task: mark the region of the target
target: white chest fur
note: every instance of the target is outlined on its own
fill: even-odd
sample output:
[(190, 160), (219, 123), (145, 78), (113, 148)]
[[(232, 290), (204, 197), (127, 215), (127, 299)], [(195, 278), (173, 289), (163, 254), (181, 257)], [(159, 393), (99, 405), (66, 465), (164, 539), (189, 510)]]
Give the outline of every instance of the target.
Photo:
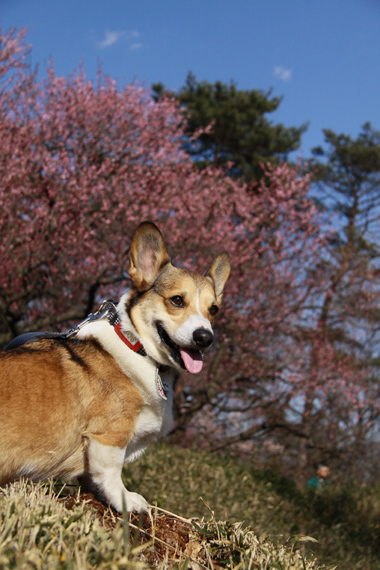
[(147, 446), (167, 434), (173, 426), (173, 419), (172, 409), (173, 401), (173, 388), (175, 373), (172, 369), (160, 374), (156, 363), (148, 356), (142, 356), (135, 353), (122, 342), (108, 322), (104, 321), (98, 321), (88, 325), (78, 333), (78, 338), (94, 337), (98, 340), (107, 352), (111, 354), (121, 369), (134, 383), (139, 390), (144, 402), (135, 423), (134, 435), (126, 447), (125, 456), (125, 461), (131, 462), (143, 453)]
[(173, 425), (173, 415), (172, 411), (173, 401), (173, 391), (174, 375), (167, 372), (162, 380), (167, 387), (166, 396), (165, 400), (160, 393), (156, 385), (156, 395), (158, 394), (159, 400), (153, 404), (152, 398), (149, 402), (144, 403), (136, 422), (134, 436), (127, 446), (125, 456), (125, 461), (132, 462), (143, 453), (148, 445), (167, 435)]

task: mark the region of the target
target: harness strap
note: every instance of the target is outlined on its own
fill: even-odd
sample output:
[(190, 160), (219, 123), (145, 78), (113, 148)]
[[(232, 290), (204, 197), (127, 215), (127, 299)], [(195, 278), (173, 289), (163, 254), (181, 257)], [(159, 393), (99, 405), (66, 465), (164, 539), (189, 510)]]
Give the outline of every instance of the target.
[(13, 339), (6, 345), (5, 350), (13, 349), (23, 345), (38, 341), (44, 339), (64, 339), (65, 337), (64, 333), (59, 333), (47, 331), (45, 332), (30, 332), (22, 334), (18, 336)]
[(63, 333), (51, 332), (35, 332), (25, 333), (16, 337), (8, 343), (5, 350), (13, 349), (28, 343), (44, 339), (54, 339), (65, 340), (76, 336), (79, 331), (87, 324), (99, 320), (107, 320), (121, 340), (134, 352), (146, 357), (146, 352), (142, 344), (134, 335), (131, 331), (122, 332), (120, 319), (115, 305), (112, 300), (107, 300), (102, 303), (97, 311), (88, 315), (83, 321), (69, 330)]

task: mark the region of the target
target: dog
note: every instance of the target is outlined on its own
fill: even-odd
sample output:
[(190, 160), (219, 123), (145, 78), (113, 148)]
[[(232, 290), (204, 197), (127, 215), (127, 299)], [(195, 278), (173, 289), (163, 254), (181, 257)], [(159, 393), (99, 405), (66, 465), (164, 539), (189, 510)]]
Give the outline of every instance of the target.
[(185, 369), (192, 374), (200, 373), (203, 362), (203, 352), (214, 340), (212, 324), (219, 310), (224, 287), (230, 272), (230, 260), (226, 251), (216, 256), (204, 276), (172, 265), (161, 233), (152, 222), (144, 222), (137, 229), (131, 242), (129, 274), (134, 284), (122, 297), (119, 303), (105, 302), (98, 311), (66, 334), (32, 336), (31, 341), (2, 352), (0, 356), (0, 486), (24, 477), (34, 481), (55, 478), (67, 480), (77, 477), (85, 488), (94, 492), (119, 512), (124, 511), (147, 512), (148, 504), (142, 496), (126, 490), (121, 477), (123, 464), (137, 459), (149, 444), (168, 434), (173, 425), (172, 409), (174, 384), (179, 372)]

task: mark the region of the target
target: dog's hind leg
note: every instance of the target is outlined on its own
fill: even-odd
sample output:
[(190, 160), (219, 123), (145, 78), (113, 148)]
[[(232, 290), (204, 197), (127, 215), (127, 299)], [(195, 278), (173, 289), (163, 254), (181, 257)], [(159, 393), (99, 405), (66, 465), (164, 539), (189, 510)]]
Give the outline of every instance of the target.
[(125, 448), (105, 445), (97, 440), (96, 436), (87, 436), (88, 442), (87, 452), (88, 466), (88, 477), (91, 482), (102, 495), (106, 501), (120, 513), (123, 511), (123, 500), (124, 500), (127, 511), (144, 512), (148, 511), (148, 504), (142, 496), (136, 493), (127, 491), (122, 481), (121, 476), (125, 455)]

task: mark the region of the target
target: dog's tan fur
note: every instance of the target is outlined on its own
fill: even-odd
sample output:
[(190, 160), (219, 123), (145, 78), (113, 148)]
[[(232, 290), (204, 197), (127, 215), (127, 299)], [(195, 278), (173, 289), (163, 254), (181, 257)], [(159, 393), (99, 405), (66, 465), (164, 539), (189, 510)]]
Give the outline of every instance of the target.
[[(146, 222), (139, 226), (132, 241), (130, 274), (135, 285), (120, 301), (118, 309), (123, 331), (132, 332), (142, 343), (147, 353), (145, 357), (131, 351), (116, 334), (109, 322), (101, 321), (87, 325), (72, 339), (43, 339), (0, 354), (0, 485), (25, 476), (35, 480), (57, 477), (65, 479), (77, 477), (96, 490), (120, 512), (125, 500), (128, 510), (146, 511), (147, 503), (141, 496), (125, 490), (120, 478), (123, 461), (131, 461), (141, 453), (149, 443), (166, 434), (172, 426), (173, 381), (182, 363), (160, 336), (157, 327), (158, 321), (176, 346), (192, 349), (194, 330), (206, 331), (212, 336), (211, 323), (221, 300), (223, 288), (229, 273), (229, 263), (227, 254), (218, 255), (205, 276), (172, 266), (159, 230), (152, 223)], [(168, 387), (167, 400), (158, 394), (157, 385), (159, 375)], [(182, 306), (173, 304), (180, 298)]]
[(134, 423), (143, 403), (142, 395), (132, 381), (123, 374), (116, 362), (95, 340), (76, 342), (74, 361), (69, 345), (51, 340), (43, 340), (17, 350), (17, 359), (11, 351), (2, 355), (1, 407), (4, 417), (0, 424), (9, 429), (1, 434), (0, 480), (2, 484), (13, 480), (16, 474), (29, 476), (28, 465), (33, 464), (34, 479), (47, 473), (50, 477), (71, 478), (82, 474), (85, 469), (85, 455), (82, 438), (83, 433), (105, 445), (124, 447), (133, 435)]

